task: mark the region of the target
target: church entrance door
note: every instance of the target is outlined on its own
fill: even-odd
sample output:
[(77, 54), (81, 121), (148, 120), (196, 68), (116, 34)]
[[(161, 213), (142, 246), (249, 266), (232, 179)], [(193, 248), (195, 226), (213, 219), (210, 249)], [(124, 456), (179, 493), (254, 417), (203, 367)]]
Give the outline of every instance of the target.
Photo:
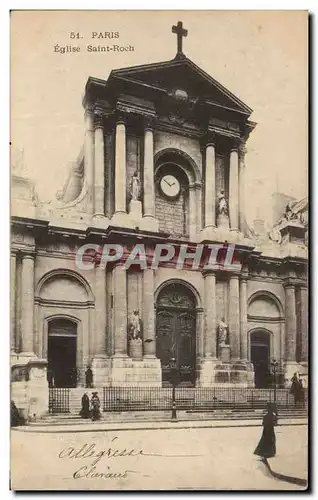
[(156, 331), (157, 345), (157, 356), (161, 361), (163, 386), (169, 386), (172, 381), (172, 376), (170, 366), (171, 359), (175, 357), (179, 373), (179, 385), (191, 387), (195, 385), (196, 345), (196, 322), (195, 299), (191, 291), (183, 285), (177, 284), (172, 284), (166, 286), (160, 293), (157, 300)]
[(48, 375), (49, 385), (53, 387), (76, 387), (77, 381), (76, 359), (77, 343), (77, 325), (71, 321), (67, 320), (60, 319), (49, 322), (48, 341)]
[(255, 383), (255, 388), (265, 388), (270, 386), (270, 368), (269, 364), (270, 352), (270, 337), (269, 333), (263, 330), (259, 330), (251, 333), (251, 361), (254, 367)]

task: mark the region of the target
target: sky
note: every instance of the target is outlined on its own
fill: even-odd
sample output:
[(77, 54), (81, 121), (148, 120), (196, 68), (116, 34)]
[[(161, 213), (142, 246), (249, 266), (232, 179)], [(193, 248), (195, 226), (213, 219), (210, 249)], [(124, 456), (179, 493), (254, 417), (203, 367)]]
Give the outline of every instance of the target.
[[(246, 167), (247, 171), (247, 218), (250, 223), (256, 216), (272, 220), (271, 194), (278, 190), (299, 199), (307, 194), (307, 13), (303, 11), (59, 11), (13, 11), (11, 15), (11, 128), (12, 162), (23, 148), (24, 173), (35, 181), (39, 199), (50, 200), (62, 188), (67, 177), (71, 162), (75, 160), (83, 143), (84, 119), (82, 100), (85, 84), (89, 76), (106, 79), (112, 69), (173, 59), (176, 53), (176, 36), (171, 33), (171, 26), (181, 20), (189, 33), (184, 42), (184, 53), (194, 62), (253, 109), (250, 119), (258, 123), (247, 143)], [(135, 51), (88, 53), (85, 45), (108, 44), (133, 45)], [(61, 54), (53, 50), (56, 44), (63, 46), (72, 44), (80, 47), (80, 52)], [(112, 32), (119, 31), (119, 39), (92, 39), (92, 32)], [(81, 39), (71, 39), (71, 32), (80, 34)]]

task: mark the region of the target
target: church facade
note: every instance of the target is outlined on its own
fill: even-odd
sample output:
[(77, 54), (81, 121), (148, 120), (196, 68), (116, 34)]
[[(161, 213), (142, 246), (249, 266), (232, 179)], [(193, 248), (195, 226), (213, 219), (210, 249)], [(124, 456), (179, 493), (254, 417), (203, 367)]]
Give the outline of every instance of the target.
[[(281, 385), (286, 384), (295, 371), (307, 375), (308, 352), (307, 321), (308, 314), (307, 295), (306, 202), (289, 205), (269, 235), (261, 236), (247, 226), (244, 203), (248, 194), (245, 182), (245, 158), (249, 136), (257, 124), (249, 120), (252, 110), (184, 55), (178, 26), (178, 52), (174, 60), (111, 71), (108, 81), (90, 77), (87, 82), (83, 102), (85, 117), (84, 145), (54, 206), (39, 203), (31, 181), (14, 172), (12, 177), (11, 314), (11, 355), (13, 371), (30, 366), (39, 373), (44, 371), (43, 386), (76, 387), (85, 385), (85, 370), (91, 366), (94, 386), (168, 386), (171, 382), (171, 359), (178, 365), (180, 384), (190, 387), (236, 386), (241, 387), (268, 387), (271, 383), (272, 362), (277, 362)], [(136, 244), (143, 255), (140, 262), (126, 263)], [(206, 248), (215, 248), (221, 257), (207, 265)], [(203, 256), (198, 266), (193, 266), (193, 255)], [(158, 265), (153, 265), (154, 257), (160, 255)], [(79, 266), (78, 255), (86, 253)]]

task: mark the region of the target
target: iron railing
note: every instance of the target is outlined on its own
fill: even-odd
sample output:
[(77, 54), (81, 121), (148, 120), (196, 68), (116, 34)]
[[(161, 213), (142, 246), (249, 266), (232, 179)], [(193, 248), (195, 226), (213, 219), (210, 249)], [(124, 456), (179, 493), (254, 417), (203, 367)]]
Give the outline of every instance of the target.
[(70, 413), (70, 406), (69, 402), (70, 398), (70, 388), (49, 388), (49, 413), (53, 414), (58, 413)]
[[(278, 409), (295, 408), (295, 400), (289, 389), (276, 389), (276, 401), (274, 389), (232, 388), (221, 387), (205, 388), (198, 388), (176, 387), (175, 392), (175, 402), (178, 410), (198, 411), (233, 410), (241, 411), (255, 409), (265, 409), (268, 402), (276, 402)], [(172, 388), (140, 387), (104, 387), (99, 393), (101, 404), (101, 410), (105, 412), (148, 411), (171, 410), (172, 398)], [(71, 409), (70, 400), (71, 388), (49, 388), (49, 413), (68, 413), (72, 410), (80, 411), (80, 395), (73, 401)], [(307, 390), (304, 390), (304, 400), (297, 403), (297, 408), (307, 408)]]
[[(221, 409), (249, 410), (250, 409), (265, 409), (268, 402), (275, 402), (278, 408), (291, 408), (295, 407), (295, 401), (293, 396), (288, 389), (276, 389), (276, 401), (274, 389), (230, 388), (215, 387), (211, 388), (195, 388), (177, 387), (175, 391), (175, 399), (178, 410), (188, 410), (209, 411)], [(167, 410), (171, 409), (172, 395), (172, 388), (134, 387), (105, 387), (103, 390), (103, 411), (128, 411)], [(307, 404), (307, 391), (304, 392), (304, 401), (298, 403), (297, 407), (305, 407)]]

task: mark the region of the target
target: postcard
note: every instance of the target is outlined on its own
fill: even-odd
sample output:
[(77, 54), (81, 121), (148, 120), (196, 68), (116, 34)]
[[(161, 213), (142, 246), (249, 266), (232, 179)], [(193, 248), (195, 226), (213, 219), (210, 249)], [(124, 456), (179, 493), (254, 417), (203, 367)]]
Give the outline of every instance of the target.
[(308, 11), (81, 11), (17, 10), (11, 12), (11, 332), (10, 351), (11, 383), (11, 460), (10, 485), (12, 490), (232, 490), (305, 490), (308, 486), (308, 185), (308, 108)]

